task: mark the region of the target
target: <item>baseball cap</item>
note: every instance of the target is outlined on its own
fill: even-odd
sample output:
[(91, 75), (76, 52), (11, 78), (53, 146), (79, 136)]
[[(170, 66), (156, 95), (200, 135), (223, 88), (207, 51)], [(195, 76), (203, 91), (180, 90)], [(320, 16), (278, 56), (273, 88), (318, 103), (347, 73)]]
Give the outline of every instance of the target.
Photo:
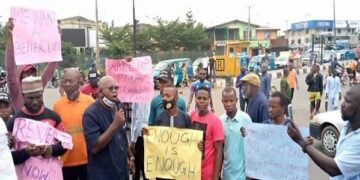
[(161, 80), (159, 79), (166, 81), (172, 80), (171, 81), (173, 80), (173, 76), (171, 72), (167, 70), (162, 70), (159, 75), (158, 80)]
[(244, 81), (249, 83), (255, 86), (259, 87), (260, 85), (260, 80), (258, 76), (259, 75), (257, 75), (254, 73), (250, 73), (248, 74), (241, 79), (240, 81)]
[(6, 93), (0, 93), (0, 101), (7, 102), (5, 103), (10, 103), (9, 95)]
[(90, 71), (88, 75), (88, 80), (91, 82), (97, 82), (99, 79), (99, 74), (95, 71)]

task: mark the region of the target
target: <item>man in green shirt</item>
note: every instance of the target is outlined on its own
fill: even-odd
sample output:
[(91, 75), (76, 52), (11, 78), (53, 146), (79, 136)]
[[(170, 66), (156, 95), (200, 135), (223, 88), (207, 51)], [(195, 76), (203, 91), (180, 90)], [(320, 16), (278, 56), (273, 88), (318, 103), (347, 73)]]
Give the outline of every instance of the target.
[(289, 74), (289, 69), (286, 65), (283, 70), (283, 76), (280, 83), (280, 88), (281, 93), (285, 94), (287, 96), (289, 104), (290, 102), (291, 104), (291, 89), (289, 84), (288, 83), (287, 78)]

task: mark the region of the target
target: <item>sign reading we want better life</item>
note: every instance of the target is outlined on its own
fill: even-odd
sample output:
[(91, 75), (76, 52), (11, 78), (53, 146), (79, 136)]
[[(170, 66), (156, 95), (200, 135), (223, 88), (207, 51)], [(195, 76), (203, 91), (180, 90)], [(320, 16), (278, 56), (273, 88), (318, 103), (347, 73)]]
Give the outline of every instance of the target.
[(161, 127), (154, 126), (148, 127), (149, 135), (144, 135), (144, 166), (146, 178), (162, 178), (182, 180), (201, 180), (201, 152), (198, 148), (198, 144), (203, 138), (203, 132), (189, 129), (181, 129), (166, 127)]
[(14, 50), (15, 61), (17, 65), (30, 64), (47, 62), (62, 61), (61, 46), (61, 38), (59, 33), (57, 20), (55, 14), (55, 12), (46, 10), (28, 9), (30, 8), (11, 7), (11, 17), (13, 18), (14, 28), (12, 31)]
[(126, 60), (120, 59), (106, 59), (106, 74), (112, 76), (119, 85), (119, 89), (118, 94), (119, 98), (122, 102), (143, 103), (149, 103), (152, 99), (154, 95), (154, 87), (152, 71), (152, 62), (150, 56), (143, 57), (138, 57), (134, 58), (129, 62), (124, 61)]

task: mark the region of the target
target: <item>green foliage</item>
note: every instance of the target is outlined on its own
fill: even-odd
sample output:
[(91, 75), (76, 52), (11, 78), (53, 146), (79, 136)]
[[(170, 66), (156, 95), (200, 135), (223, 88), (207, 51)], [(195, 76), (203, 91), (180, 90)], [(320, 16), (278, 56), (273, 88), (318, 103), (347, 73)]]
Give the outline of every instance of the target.
[(102, 38), (107, 46), (108, 47), (107, 52), (109, 56), (118, 57), (120, 57), (125, 56), (130, 54), (132, 50), (132, 41), (131, 26), (127, 24), (123, 27), (117, 27), (102, 29), (100, 35), (101, 33), (100, 38)]
[(0, 65), (4, 65), (4, 60), (6, 45), (6, 40), (5, 25), (4, 27), (0, 25)]

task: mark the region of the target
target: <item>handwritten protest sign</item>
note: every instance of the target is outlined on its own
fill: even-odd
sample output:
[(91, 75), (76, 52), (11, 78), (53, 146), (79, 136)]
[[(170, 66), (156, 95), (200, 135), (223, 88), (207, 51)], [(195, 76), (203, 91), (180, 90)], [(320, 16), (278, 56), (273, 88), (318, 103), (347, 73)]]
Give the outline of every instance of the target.
[[(56, 129), (47, 123), (23, 118), (17, 118), (14, 123), (13, 134), (17, 142), (16, 149), (22, 149), (26, 147), (30, 144), (39, 145), (51, 145), (56, 143), (61, 142), (64, 148), (68, 149), (72, 149), (73, 146), (72, 141), (72, 137), (68, 134), (60, 131)], [(62, 179), (62, 164), (57, 157), (45, 158), (39, 157), (31, 157), (26, 161), (22, 164), (16, 166), (16, 171), (19, 179), (25, 179), (29, 180), (42, 179), (47, 180), (58, 179)]]
[(159, 127), (153, 126), (148, 128), (149, 130), (149, 135), (144, 136), (144, 146), (145, 150), (144, 161), (144, 166), (146, 178), (165, 178), (181, 180), (201, 180), (201, 153), (197, 145), (203, 138), (203, 133), (199, 131), (187, 129), (181, 129), (166, 127)]
[(141, 57), (133, 58), (131, 62), (126, 62), (123, 60), (106, 59), (106, 74), (112, 76), (118, 82), (119, 88), (118, 95), (119, 93), (119, 99), (124, 102), (129, 102), (146, 103), (150, 102), (153, 97), (154, 93), (154, 88), (152, 72), (152, 64), (150, 55), (145, 57)]
[(7, 131), (6, 127), (4, 122), (0, 119), (0, 179), (3, 180), (17, 180), (17, 178), (14, 164), (10, 150), (8, 146), (8, 139), (6, 135)]
[(56, 17), (54, 12), (46, 10), (38, 10), (26, 8), (12, 7), (11, 10), (11, 16), (14, 20), (13, 38), (15, 61), (17, 65), (38, 63), (47, 62), (60, 61), (62, 60), (61, 49), (61, 41), (60, 34), (58, 30), (58, 25)]
[[(260, 124), (253, 123), (246, 127), (247, 133), (245, 140), (245, 166), (247, 176), (258, 179), (277, 180), (301, 180), (308, 179), (308, 159), (307, 155), (303, 153), (301, 147), (291, 140), (287, 133), (287, 126)], [(308, 135), (308, 130), (305, 128), (299, 128), (303, 136)]]

